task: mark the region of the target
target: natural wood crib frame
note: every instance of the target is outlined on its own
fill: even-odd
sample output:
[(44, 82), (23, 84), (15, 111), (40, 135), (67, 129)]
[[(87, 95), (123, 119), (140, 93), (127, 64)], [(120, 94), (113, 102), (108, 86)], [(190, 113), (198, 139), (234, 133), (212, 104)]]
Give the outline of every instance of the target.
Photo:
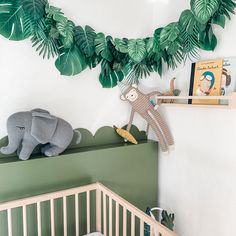
[[(116, 236), (122, 235), (127, 236), (127, 228), (130, 227), (131, 236), (139, 235), (144, 236), (144, 228), (145, 224), (150, 225), (150, 236), (172, 236), (176, 236), (176, 234), (168, 229), (164, 226), (150, 217), (146, 214), (124, 199), (100, 183), (92, 184), (50, 193), (39, 195), (32, 197), (6, 202), (0, 204), (0, 212), (7, 211), (7, 216), (8, 236), (13, 236), (12, 223), (12, 210), (16, 208), (22, 208), (23, 236), (30, 236), (27, 232), (27, 214), (26, 207), (29, 205), (36, 204), (37, 214), (37, 235), (42, 236), (41, 213), (41, 202), (50, 201), (50, 214), (51, 236), (55, 236), (55, 222), (54, 201), (57, 199), (63, 199), (63, 226), (64, 236), (68, 236), (67, 215), (67, 197), (74, 196), (75, 198), (75, 235), (77, 236), (81, 235), (79, 225), (79, 203), (78, 198), (79, 194), (84, 193), (86, 194), (86, 229), (87, 233), (91, 233), (91, 203), (90, 199), (92, 190), (96, 193), (95, 208), (96, 206), (96, 231), (104, 234), (104, 236), (112, 236), (114, 231)], [(128, 211), (131, 215), (131, 219), (128, 223), (127, 216)], [(120, 207), (122, 210), (123, 214), (120, 214)], [(137, 225), (139, 228), (139, 234), (137, 231)], [(120, 227), (122, 223), (122, 233)], [(115, 225), (113, 226), (114, 221)]]

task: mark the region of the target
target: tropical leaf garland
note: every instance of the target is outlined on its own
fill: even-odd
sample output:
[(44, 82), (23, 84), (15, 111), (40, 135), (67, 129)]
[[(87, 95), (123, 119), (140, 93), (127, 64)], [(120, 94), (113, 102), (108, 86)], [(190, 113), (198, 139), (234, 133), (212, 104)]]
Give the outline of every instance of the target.
[(101, 62), (101, 72), (99, 80), (103, 87), (107, 88), (116, 86), (118, 81), (122, 81), (123, 77), (127, 77), (130, 82), (138, 82), (138, 79), (149, 76), (153, 72), (158, 72), (161, 76), (164, 63), (170, 68), (174, 68), (180, 63), (188, 58), (192, 59), (199, 58), (199, 49), (210, 50), (214, 50), (217, 44), (217, 39), (212, 27), (213, 24), (218, 25), (224, 29), (227, 19), (231, 20), (231, 14), (234, 14), (236, 5), (235, 0), (190, 0), (191, 9), (185, 10), (181, 13), (178, 22), (173, 22), (162, 28), (157, 28), (152, 36), (141, 39), (125, 39), (114, 38), (105, 35), (101, 32), (97, 33), (89, 26), (82, 27), (76, 25), (65, 16), (61, 9), (50, 5), (46, 0), (0, 0), (0, 34), (11, 40), (22, 40), (30, 36), (32, 42), (32, 46), (45, 58), (57, 56), (55, 64), (62, 75), (72, 76), (77, 74), (84, 70), (87, 66), (94, 68)]

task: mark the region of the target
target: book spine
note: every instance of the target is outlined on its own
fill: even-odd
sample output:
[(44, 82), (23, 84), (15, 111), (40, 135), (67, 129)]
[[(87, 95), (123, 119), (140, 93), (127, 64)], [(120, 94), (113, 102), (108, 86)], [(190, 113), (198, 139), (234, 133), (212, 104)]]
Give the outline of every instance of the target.
[[(193, 94), (194, 79), (195, 69), (196, 63), (192, 63), (191, 69), (190, 82), (189, 92), (189, 96), (192, 96)], [(188, 102), (188, 104), (192, 104), (192, 99), (189, 99)]]

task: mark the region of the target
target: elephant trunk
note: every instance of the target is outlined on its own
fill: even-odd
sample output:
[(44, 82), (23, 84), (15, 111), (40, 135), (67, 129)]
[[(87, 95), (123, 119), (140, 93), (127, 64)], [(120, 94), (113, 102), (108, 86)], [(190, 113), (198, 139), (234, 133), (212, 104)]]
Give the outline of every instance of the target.
[(19, 136), (15, 136), (14, 134), (9, 134), (8, 139), (8, 145), (6, 147), (2, 147), (0, 150), (1, 153), (4, 154), (11, 154), (15, 152), (16, 152), (16, 151), (20, 145), (22, 140), (23, 139)]
[(0, 152), (4, 154), (10, 154), (14, 153), (18, 149), (21, 144), (23, 138), (24, 132), (25, 127), (20, 123), (16, 122), (17, 120), (15, 116), (15, 115), (10, 116), (7, 123), (8, 137), (8, 145), (0, 149)]

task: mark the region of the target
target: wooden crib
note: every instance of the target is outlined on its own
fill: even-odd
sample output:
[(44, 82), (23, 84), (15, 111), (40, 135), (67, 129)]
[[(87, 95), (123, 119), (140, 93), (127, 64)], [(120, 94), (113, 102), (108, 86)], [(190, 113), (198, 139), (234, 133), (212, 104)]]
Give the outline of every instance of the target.
[[(104, 235), (115, 236), (133, 236), (137, 235), (144, 236), (144, 232), (148, 225), (150, 230), (149, 236), (172, 236), (177, 235), (150, 217), (127, 201), (101, 184), (97, 183), (88, 185), (40, 195), (8, 202), (0, 204), (0, 213), (5, 214), (6, 220), (5, 219), (6, 225), (5, 235), (12, 236), (16, 235), (31, 236), (42, 236), (47, 235), (56, 236), (60, 235), (69, 236), (75, 235), (78, 236), (95, 231), (100, 232)], [(62, 216), (61, 232), (59, 232), (55, 223), (56, 214), (55, 213), (55, 202), (61, 198)], [(50, 227), (42, 229), (43, 224), (42, 222), (45, 215), (42, 215), (42, 205), (46, 202), (48, 203), (49, 213), (48, 219)], [(74, 223), (68, 225), (69, 209), (71, 213), (71, 204), (69, 205), (68, 198), (72, 198), (73, 206)], [(35, 207), (35, 217), (30, 217), (26, 215), (29, 213), (29, 207)], [(18, 208), (18, 218), (13, 217), (13, 211)], [(80, 203), (80, 195), (84, 195), (85, 200), (84, 204)], [(30, 224), (31, 218), (35, 218), (35, 223)], [(81, 219), (85, 228), (83, 231), (81, 227)], [(81, 214), (81, 209), (85, 212)], [(21, 216), (21, 220), (19, 217), (19, 211)], [(74, 227), (71, 232), (70, 227)], [(16, 226), (15, 219), (17, 222), (17, 229)], [(44, 232), (48, 230), (49, 228), (49, 232)]]

